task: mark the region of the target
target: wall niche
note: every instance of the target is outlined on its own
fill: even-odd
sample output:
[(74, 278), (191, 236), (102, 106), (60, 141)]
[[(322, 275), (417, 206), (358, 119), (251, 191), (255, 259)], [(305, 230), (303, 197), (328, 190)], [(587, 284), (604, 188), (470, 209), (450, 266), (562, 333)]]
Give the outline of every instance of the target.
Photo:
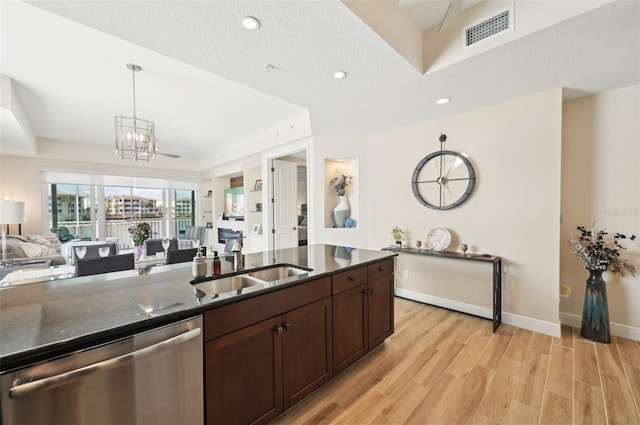
[[(359, 200), (359, 160), (356, 158), (328, 158), (324, 160), (324, 177), (325, 191), (324, 228), (347, 229), (353, 228), (358, 226)], [(344, 190), (344, 195), (340, 196), (343, 188)], [(348, 183), (345, 188), (344, 183)]]

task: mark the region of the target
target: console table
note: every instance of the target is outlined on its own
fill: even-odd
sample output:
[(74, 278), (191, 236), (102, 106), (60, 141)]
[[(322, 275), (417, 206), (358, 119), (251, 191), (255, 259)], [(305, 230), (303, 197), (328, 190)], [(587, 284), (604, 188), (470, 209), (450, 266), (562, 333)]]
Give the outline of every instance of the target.
[(501, 257), (493, 256), (486, 254), (464, 254), (455, 252), (441, 251), (434, 251), (426, 249), (406, 248), (386, 247), (381, 250), (383, 251), (396, 252), (406, 254), (420, 255), (450, 259), (492, 263), (493, 265), (493, 332), (495, 332), (501, 323), (502, 301), (502, 295), (501, 284), (502, 276)]

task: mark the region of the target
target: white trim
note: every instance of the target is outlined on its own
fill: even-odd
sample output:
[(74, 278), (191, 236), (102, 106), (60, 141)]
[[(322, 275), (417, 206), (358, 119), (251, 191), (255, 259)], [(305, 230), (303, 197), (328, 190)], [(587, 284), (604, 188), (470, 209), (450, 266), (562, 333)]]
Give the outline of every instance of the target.
[[(611, 335), (625, 338), (637, 341), (640, 341), (640, 328), (622, 324), (610, 322), (610, 331)], [(576, 328), (580, 328), (582, 319), (580, 315), (569, 313), (560, 313), (560, 320), (561, 324), (571, 326)]]
[[(401, 288), (395, 288), (395, 295), (401, 297), (465, 313), (489, 319), (492, 320), (492, 309), (487, 308), (451, 300)], [(554, 323), (518, 315), (502, 312), (502, 323), (529, 330), (536, 332), (542, 333), (556, 337), (560, 337), (560, 323)]]
[(492, 320), (492, 309), (487, 308), (443, 298), (401, 288), (396, 288), (395, 291), (396, 296), (413, 300), (428, 304), (434, 305), (489, 319)]

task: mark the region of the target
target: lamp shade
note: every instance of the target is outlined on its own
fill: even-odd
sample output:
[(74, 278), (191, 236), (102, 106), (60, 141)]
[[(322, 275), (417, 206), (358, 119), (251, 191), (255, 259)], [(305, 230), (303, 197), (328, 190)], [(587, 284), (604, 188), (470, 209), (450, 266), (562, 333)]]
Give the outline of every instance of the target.
[(21, 224), (26, 221), (25, 206), (25, 202), (18, 202), (6, 200), (0, 200), (0, 224)]

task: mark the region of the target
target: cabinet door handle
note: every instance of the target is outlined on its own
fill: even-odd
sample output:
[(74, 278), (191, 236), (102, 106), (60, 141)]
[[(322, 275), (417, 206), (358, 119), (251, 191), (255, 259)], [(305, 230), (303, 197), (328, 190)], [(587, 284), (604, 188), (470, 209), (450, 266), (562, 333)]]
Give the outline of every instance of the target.
[(373, 294), (374, 293), (373, 289), (369, 288), (369, 290), (368, 288), (369, 294)]
[(282, 334), (283, 331), (283, 327), (281, 326), (277, 326), (274, 330), (275, 333), (279, 335)]
[(284, 326), (284, 329), (288, 331), (292, 326), (292, 324), (288, 322), (285, 322), (283, 326)]
[(355, 278), (351, 276), (348, 276), (347, 280), (352, 282), (355, 281)]
[(381, 272), (383, 272), (385, 270), (384, 267), (381, 266), (377, 269)]

